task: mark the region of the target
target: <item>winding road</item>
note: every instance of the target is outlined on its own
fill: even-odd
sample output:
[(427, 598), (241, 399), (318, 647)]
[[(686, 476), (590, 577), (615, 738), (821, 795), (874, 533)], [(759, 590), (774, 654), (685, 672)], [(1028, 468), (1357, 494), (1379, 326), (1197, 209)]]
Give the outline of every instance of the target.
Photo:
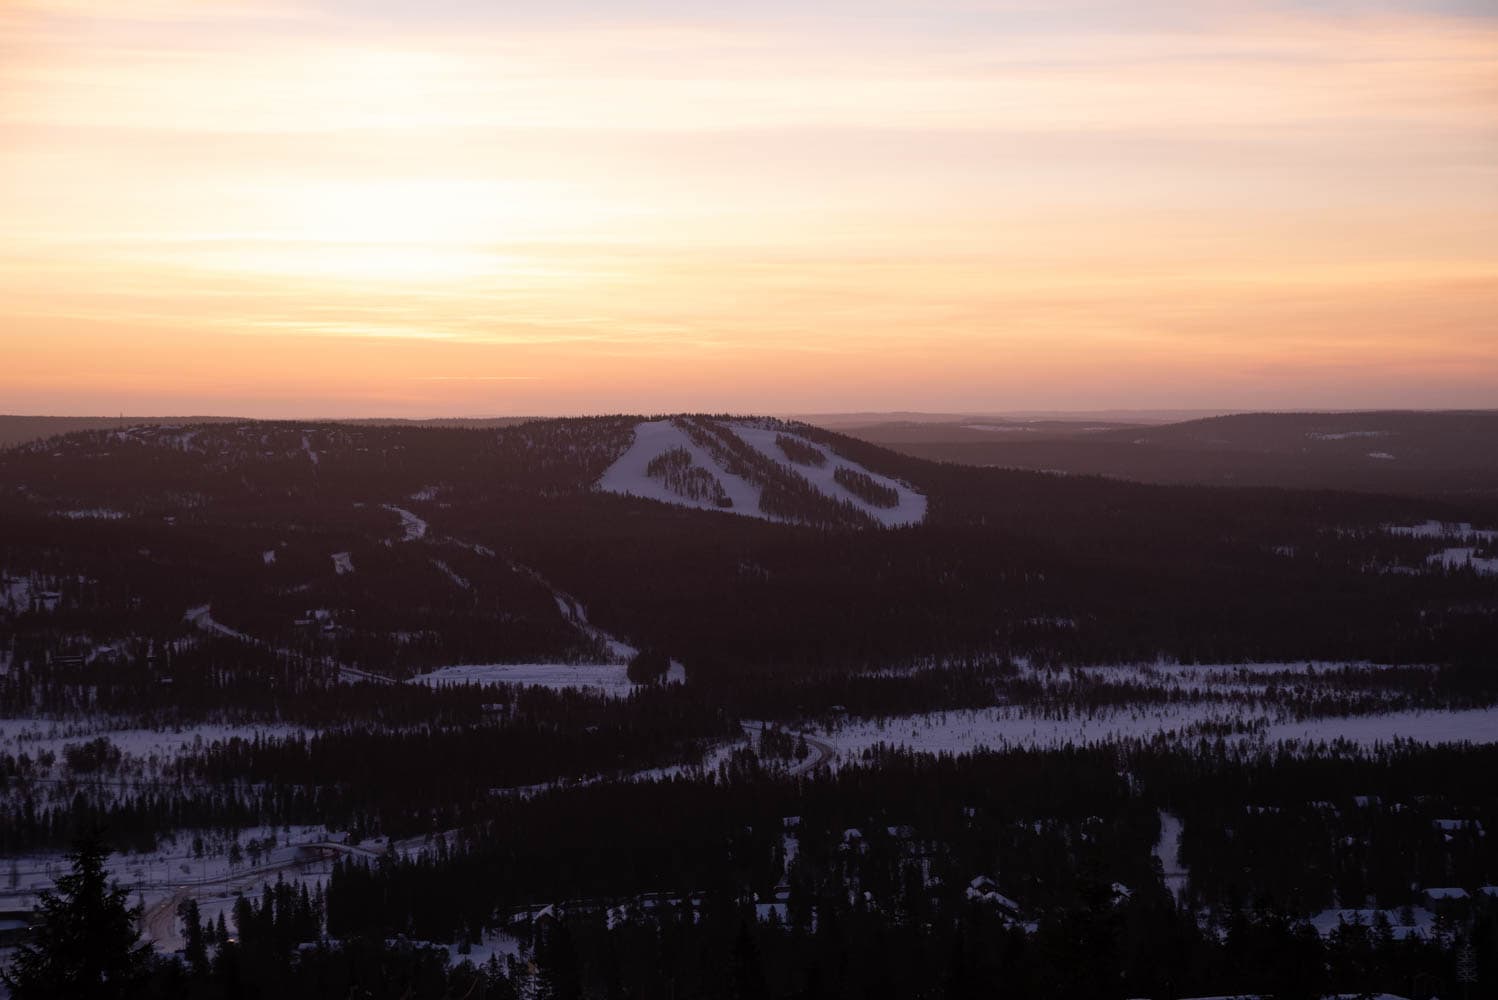
[[(333, 854), (374, 858), (379, 856), (379, 852), (357, 846), (328, 841), (319, 841), (295, 846), (291, 857), (268, 864), (246, 868), (219, 876), (162, 883), (139, 883), (126, 885), (133, 892), (168, 889), (167, 896), (145, 906), (141, 921), (143, 938), (158, 950), (168, 952), (179, 950), (184, 944), (177, 921), (177, 909), (188, 897), (199, 901), (226, 897), (270, 883), (278, 876), (293, 873), (310, 874), (313, 867), (330, 860)], [(310, 857), (302, 852), (317, 851), (320, 856)]]

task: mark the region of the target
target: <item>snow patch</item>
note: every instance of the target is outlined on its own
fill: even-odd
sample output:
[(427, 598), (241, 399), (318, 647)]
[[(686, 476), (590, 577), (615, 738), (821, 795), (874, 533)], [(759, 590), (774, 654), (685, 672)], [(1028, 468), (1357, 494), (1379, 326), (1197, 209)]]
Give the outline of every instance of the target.
[(110, 509), (97, 508), (91, 509), (58, 511), (58, 516), (71, 520), (120, 520), (126, 518), (126, 513)]
[(1442, 566), (1447, 569), (1458, 569), (1469, 568), (1480, 575), (1498, 575), (1498, 558), (1487, 558), (1477, 556), (1475, 547), (1451, 547), (1432, 554), (1426, 559), (1429, 564)]
[(399, 515), (404, 535), (402, 540), (410, 542), (422, 539), (426, 536), (428, 529), (428, 523), (410, 511), (387, 503), (383, 508)]
[(1368, 438), (1376, 438), (1389, 436), (1390, 432), (1381, 430), (1362, 430), (1358, 431), (1330, 432), (1313, 432), (1307, 433), (1306, 437), (1313, 440), (1329, 441)]
[(1385, 525), (1384, 529), (1388, 534), (1419, 538), (1460, 539), (1474, 538), (1484, 541), (1498, 541), (1498, 529), (1476, 529), (1470, 522), (1444, 522), (1436, 520), (1428, 520), (1419, 524), (1403, 526), (1399, 525)]
[(411, 678), (408, 683), (439, 687), (468, 684), (504, 684), (545, 687), (553, 689), (574, 688), (589, 690), (612, 697), (623, 697), (638, 687), (627, 679), (625, 664), (578, 664), (532, 663), (528, 664), (493, 664), (449, 666)]
[(433, 559), (432, 564), (459, 588), (466, 591), (472, 589), (470, 581), (458, 574), (444, 561)]
[(254, 639), (246, 634), (233, 629), (214, 620), (211, 615), (211, 605), (206, 604), (188, 610), (183, 618), (201, 631), (222, 637), (231, 638), (250, 643), (255, 643)]
[(1153, 853), (1160, 863), (1165, 884), (1179, 904), (1183, 899), (1190, 872), (1180, 863), (1179, 856), (1180, 839), (1183, 828), (1182, 820), (1177, 816), (1167, 812), (1159, 811), (1160, 835), (1153, 849)]

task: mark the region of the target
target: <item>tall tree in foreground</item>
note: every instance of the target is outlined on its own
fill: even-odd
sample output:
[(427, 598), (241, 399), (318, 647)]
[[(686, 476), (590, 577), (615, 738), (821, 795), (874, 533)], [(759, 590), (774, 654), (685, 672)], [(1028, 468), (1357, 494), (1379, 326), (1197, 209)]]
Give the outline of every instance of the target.
[(14, 1000), (67, 997), (79, 1000), (110, 1000), (138, 995), (149, 971), (149, 945), (138, 944), (139, 908), (127, 907), (128, 890), (108, 883), (104, 863), (109, 851), (95, 832), (77, 838), (69, 858), (72, 872), (57, 879), (57, 893), (43, 891), (37, 908), (32, 940), (18, 949), (10, 967), (0, 973)]

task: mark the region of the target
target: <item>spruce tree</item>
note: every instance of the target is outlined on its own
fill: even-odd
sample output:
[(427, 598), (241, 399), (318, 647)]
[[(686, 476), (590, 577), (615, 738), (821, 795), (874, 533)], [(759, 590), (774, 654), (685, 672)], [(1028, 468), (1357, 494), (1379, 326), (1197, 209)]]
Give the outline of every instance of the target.
[(78, 837), (70, 854), (71, 872), (56, 879), (58, 892), (45, 891), (40, 895), (31, 941), (19, 947), (9, 968), (0, 975), (15, 1000), (67, 997), (79, 1000), (101, 1000), (139, 995), (149, 971), (150, 945), (138, 944), (140, 908), (127, 907), (128, 890), (109, 883), (103, 863), (109, 852), (96, 832)]

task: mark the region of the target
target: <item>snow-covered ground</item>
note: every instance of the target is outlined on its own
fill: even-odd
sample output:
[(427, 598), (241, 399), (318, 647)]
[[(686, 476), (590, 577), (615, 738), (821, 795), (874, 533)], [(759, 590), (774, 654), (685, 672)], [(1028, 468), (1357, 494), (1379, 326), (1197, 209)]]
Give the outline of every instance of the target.
[(521, 958), (524, 949), (520, 939), (502, 930), (485, 930), (481, 942), (469, 945), (466, 954), (461, 950), (459, 945), (451, 945), (448, 949), (450, 962), (455, 966), (466, 961), (477, 967), (481, 967), (488, 963), (492, 958), (502, 965), (507, 957)]
[[(33, 595), (47, 593), (30, 574), (13, 576), (4, 571), (0, 571), (0, 608), (13, 613), (19, 613), (31, 610), (33, 603)], [(57, 602), (56, 592), (54, 596), (40, 603), (45, 610), (53, 610)]]
[(302, 434), (301, 443), (301, 447), (311, 463), (314, 467), (319, 465), (320, 461), (318, 453), (314, 450), (308, 435), (310, 432)]
[(1478, 557), (1476, 548), (1468, 547), (1449, 547), (1431, 555), (1426, 559), (1429, 564), (1442, 566), (1448, 569), (1458, 569), (1469, 568), (1481, 575), (1498, 575), (1498, 558)]
[[(505, 684), (528, 685), (559, 689), (571, 687), (591, 690), (610, 696), (623, 696), (638, 688), (626, 676), (627, 665), (620, 663), (594, 664), (538, 664), (459, 665), (446, 667), (412, 678), (409, 683), (424, 684), (435, 687), (466, 684)], [(680, 665), (674, 665), (667, 677), (667, 683), (679, 683), (686, 679)]]
[[(515, 564), (517, 570), (526, 574), (550, 592), (561, 616), (576, 629), (606, 651), (615, 663), (626, 663), (640, 651), (636, 647), (619, 639), (590, 621), (585, 606), (574, 597), (558, 588), (536, 571), (526, 566)], [(492, 550), (483, 549), (483, 553), (493, 557)], [(672, 669), (680, 669), (674, 663)]]
[(1359, 431), (1329, 432), (1308, 432), (1305, 437), (1314, 440), (1344, 440), (1364, 438), (1374, 438), (1388, 436), (1390, 432), (1381, 430), (1361, 430)]
[(433, 559), (432, 564), (458, 588), (466, 591), (472, 589), (471, 582), (452, 569), (445, 561)]
[[(851, 504), (888, 527), (918, 523), (926, 518), (927, 498), (898, 481), (875, 473), (852, 461), (838, 456), (828, 448), (790, 432), (743, 423), (729, 423), (728, 427), (743, 441), (787, 470), (808, 481), (822, 494)], [(895, 490), (899, 499), (895, 507), (885, 508), (872, 505), (837, 483), (834, 477), (839, 466), (865, 474), (881, 485)], [(789, 462), (775, 440), (782, 434), (830, 455), (824, 466), (805, 466)]]
[(1423, 907), (1413, 907), (1409, 915), (1411, 919), (1407, 923), (1400, 909), (1328, 909), (1311, 918), (1311, 923), (1323, 937), (1329, 936), (1341, 926), (1359, 924), (1370, 927), (1381, 913), (1389, 923), (1393, 936), (1397, 940), (1413, 937), (1429, 938), (1433, 936), (1436, 924), (1436, 915)]
[(214, 620), (211, 614), (211, 605), (203, 605), (188, 610), (183, 618), (200, 630), (218, 636), (252, 643), (256, 641), (243, 633), (222, 624)]
[(1363, 716), (1335, 717), (1294, 722), (1281, 722), (1270, 725), (1264, 735), (1269, 742), (1345, 740), (1366, 747), (1399, 739), (1429, 745), (1470, 742), (1476, 744), (1498, 743), (1498, 707), (1447, 711), (1415, 710)]
[(597, 486), (604, 491), (636, 496), (681, 506), (718, 511), (724, 510), (710, 500), (685, 497), (667, 487), (665, 483), (647, 473), (647, 465), (660, 454), (675, 448), (685, 449), (692, 457), (694, 464), (716, 476), (733, 505), (728, 512), (741, 515), (769, 519), (769, 515), (760, 509), (760, 489), (745, 479), (725, 471), (710, 453), (696, 444), (691, 437), (670, 420), (641, 422), (636, 426), (632, 445), (601, 477)]
[(842, 760), (854, 759), (865, 750), (883, 743), (931, 753), (964, 753), (982, 748), (1029, 747), (1041, 748), (1167, 736), (1187, 742), (1228, 732), (1228, 739), (1261, 740), (1267, 743), (1345, 740), (1365, 746), (1402, 739), (1428, 744), (1498, 742), (1498, 707), (1450, 711), (1408, 711), (1364, 716), (1332, 717), (1300, 721), (1280, 721), (1260, 712), (1248, 712), (1209, 703), (1176, 703), (1084, 711), (1028, 706), (1003, 706), (987, 709), (950, 711), (892, 718), (847, 720), (814, 730), (818, 738), (833, 746)]
[(206, 724), (167, 729), (151, 729), (132, 726), (107, 716), (97, 716), (79, 720), (63, 720), (43, 718), (0, 718), (0, 752), (16, 755), (24, 752), (34, 759), (42, 752), (60, 754), (66, 745), (79, 743), (104, 736), (122, 752), (122, 770), (127, 771), (131, 762), (171, 761), (184, 751), (233, 738), (284, 737), (304, 732), (306, 728), (283, 724), (228, 725)]
[[(606, 471), (597, 484), (600, 490), (635, 496), (681, 506), (772, 520), (783, 520), (762, 509), (760, 486), (727, 471), (709, 451), (697, 445), (687, 433), (669, 419), (638, 423), (630, 448)], [(790, 432), (739, 422), (725, 422), (721, 424), (744, 442), (777, 464), (787, 473), (801, 478), (826, 497), (848, 503), (888, 526), (918, 523), (926, 516), (927, 498), (902, 483), (875, 473), (859, 464), (834, 454), (826, 446), (805, 440)], [(694, 465), (714, 475), (733, 505), (725, 510), (710, 499), (695, 499), (681, 495), (647, 472), (647, 465), (658, 456), (677, 447), (691, 454)], [(839, 466), (863, 474), (896, 491), (899, 500), (895, 507), (885, 508), (871, 505), (836, 482), (834, 477)], [(802, 466), (788, 461), (774, 439), (782, 433), (829, 455), (828, 462), (822, 467)]]
[[(213, 619), (209, 604), (187, 610), (184, 618), (200, 630), (213, 635), (236, 640), (289, 657), (297, 655), (291, 650), (275, 647), (268, 643), (222, 624)], [(338, 663), (330, 658), (324, 658), (325, 665), (336, 667), (342, 679), (346, 682), (370, 681), (378, 683), (392, 683), (391, 678)], [(314, 616), (321, 620), (325, 620), (323, 612), (313, 612)]]
[(1386, 525), (1385, 529), (1389, 534), (1420, 538), (1455, 539), (1475, 538), (1489, 542), (1498, 540), (1498, 529), (1477, 529), (1469, 522), (1443, 522), (1436, 520), (1428, 520), (1417, 525)]
[(1180, 863), (1179, 856), (1180, 839), (1183, 828), (1182, 820), (1173, 814), (1162, 811), (1159, 813), (1160, 831), (1159, 838), (1152, 852), (1160, 863), (1165, 883), (1178, 903), (1182, 901), (1189, 877), (1189, 871)]
[(393, 505), (386, 504), (383, 508), (398, 515), (400, 519), (404, 541), (415, 541), (423, 539), (428, 531), (428, 523), (409, 510)]

